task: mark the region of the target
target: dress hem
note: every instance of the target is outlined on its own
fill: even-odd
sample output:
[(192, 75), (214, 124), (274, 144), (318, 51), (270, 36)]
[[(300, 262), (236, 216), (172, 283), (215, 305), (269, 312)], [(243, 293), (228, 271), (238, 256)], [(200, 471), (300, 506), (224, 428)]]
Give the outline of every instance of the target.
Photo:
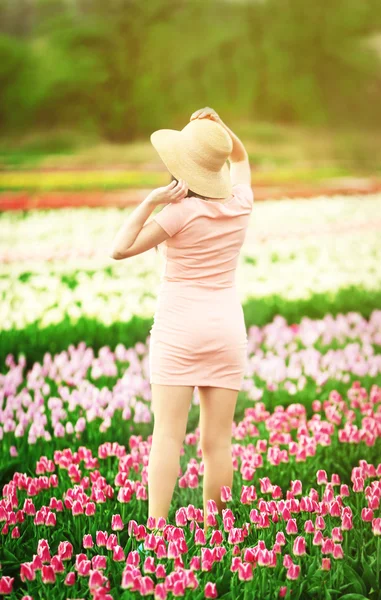
[(177, 383), (172, 381), (171, 379), (171, 383), (168, 383), (168, 380), (150, 380), (150, 384), (166, 385), (179, 386), (187, 386), (198, 387), (202, 386), (215, 387), (234, 390), (235, 391), (241, 391), (241, 387), (232, 386), (220, 381), (210, 380), (204, 382), (200, 382), (196, 383), (192, 382), (185, 383), (182, 381)]

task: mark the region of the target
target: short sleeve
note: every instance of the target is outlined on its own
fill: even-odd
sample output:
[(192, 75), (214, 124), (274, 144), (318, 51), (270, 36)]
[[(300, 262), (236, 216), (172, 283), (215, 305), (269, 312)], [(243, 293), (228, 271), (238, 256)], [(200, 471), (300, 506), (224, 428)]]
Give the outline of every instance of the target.
[(234, 194), (238, 195), (243, 201), (243, 202), (251, 207), (252, 207), (254, 199), (254, 195), (253, 190), (250, 184), (244, 183), (237, 183), (232, 186), (232, 190)]
[(180, 231), (185, 223), (186, 212), (183, 200), (165, 205), (158, 213), (153, 216), (153, 220), (155, 220), (166, 232), (169, 236), (173, 236)]

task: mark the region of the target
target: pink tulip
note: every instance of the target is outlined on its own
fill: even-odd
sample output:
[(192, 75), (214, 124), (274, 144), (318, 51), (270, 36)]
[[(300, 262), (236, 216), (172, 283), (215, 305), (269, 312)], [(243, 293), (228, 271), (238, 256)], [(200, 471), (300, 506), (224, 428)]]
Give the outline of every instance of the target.
[(91, 534), (85, 534), (83, 537), (82, 546), (86, 549), (92, 548), (94, 545), (93, 540)]
[(78, 575), (83, 577), (87, 577), (90, 575), (91, 565), (91, 561), (86, 559), (87, 560), (82, 560), (78, 565), (77, 572), (78, 570)]
[(301, 556), (305, 554), (306, 554), (306, 541), (304, 537), (302, 536), (297, 536), (294, 540), (293, 549), (293, 553), (297, 556)]
[(196, 555), (192, 557), (189, 564), (189, 567), (191, 570), (198, 571), (201, 569), (201, 557)]
[(342, 559), (344, 556), (343, 549), (340, 543), (335, 543), (333, 547), (333, 553), (332, 551), (333, 558), (338, 559)]
[(113, 531), (119, 531), (123, 530), (124, 526), (121, 516), (118, 514), (114, 514), (116, 515), (112, 515), (112, 520), (111, 527)]
[(206, 583), (204, 589), (204, 597), (207, 598), (217, 598), (218, 594), (217, 593), (217, 589), (216, 584), (209, 581), (209, 582)]
[(107, 580), (100, 571), (96, 570), (90, 570), (89, 583), (88, 582), (89, 589), (92, 594), (97, 590), (102, 587)]
[(100, 547), (102, 546), (106, 546), (108, 537), (108, 535), (106, 531), (97, 531), (96, 534), (96, 545)]
[(291, 481), (291, 490), (294, 495), (301, 495), (302, 493), (302, 482), (299, 480), (294, 480), (296, 481)]
[(182, 507), (176, 511), (175, 517), (176, 525), (179, 526), (186, 526), (188, 521), (186, 511), (184, 507)]
[(278, 531), (276, 534), (275, 539), (276, 543), (281, 544), (279, 545), (284, 545), (286, 544), (286, 540), (285, 535), (283, 531)]
[(311, 519), (309, 519), (305, 521), (304, 526), (304, 531), (307, 533), (314, 533), (315, 531), (314, 525)]
[(329, 557), (324, 558), (323, 556), (322, 561), (321, 569), (323, 570), (327, 570), (327, 571), (331, 569), (331, 562)]
[(71, 543), (67, 541), (61, 541), (59, 544), (58, 549), (58, 553), (62, 560), (64, 561), (69, 560), (72, 558), (73, 552), (73, 547)]
[(88, 502), (86, 505), (85, 511), (85, 515), (89, 517), (94, 515), (96, 510), (96, 507), (94, 502)]
[(168, 594), (164, 583), (157, 583), (155, 587), (154, 594), (154, 599), (157, 600), (166, 600)]
[(253, 567), (252, 563), (242, 563), (242, 562), (238, 564), (238, 576), (241, 581), (248, 581), (253, 579)]
[(352, 516), (347, 514), (343, 514), (342, 518), (341, 527), (342, 530), (349, 530), (353, 528)]
[(218, 529), (217, 529), (213, 531), (211, 536), (210, 543), (212, 545), (217, 545), (222, 544), (224, 538), (222, 532)]
[(125, 560), (125, 556), (124, 551), (122, 547), (118, 545), (116, 545), (113, 549), (113, 560), (117, 562), (123, 561)]
[(353, 482), (353, 486), (352, 488), (354, 492), (360, 492), (364, 490), (364, 478), (362, 477), (355, 477), (354, 481)]
[(218, 509), (217, 505), (215, 501), (211, 499), (210, 498), (207, 502), (207, 514), (218, 514)]
[(154, 592), (155, 585), (152, 579), (147, 575), (140, 578), (140, 586), (139, 590), (141, 595), (143, 596), (151, 594)]
[(12, 577), (6, 576), (2, 576), (0, 579), (0, 595), (7, 595), (12, 593), (14, 578)]
[(323, 541), (324, 541), (324, 537), (321, 531), (321, 530), (317, 531), (316, 531), (313, 536), (312, 544), (316, 546), (318, 545), (322, 545)]
[(300, 574), (300, 565), (292, 564), (288, 569), (286, 575), (287, 579), (292, 580), (297, 580)]
[(325, 522), (323, 516), (319, 515), (317, 515), (315, 521), (315, 528), (318, 530), (324, 530), (326, 525), (325, 526)]
[(51, 562), (51, 566), (53, 569), (55, 573), (61, 573), (65, 571), (65, 567), (60, 556), (59, 555), (55, 555), (54, 557), (53, 555)]
[(50, 563), (51, 559), (51, 557), (47, 540), (42, 539), (38, 541), (37, 553), (38, 555), (41, 559), (43, 563)]
[(332, 539), (328, 538), (327, 538), (323, 540), (321, 550), (322, 554), (332, 554), (334, 549), (334, 543)]
[(318, 470), (317, 473), (317, 484), (319, 485), (323, 485), (327, 483), (328, 481), (327, 474), (325, 470)]
[(53, 567), (49, 565), (43, 565), (41, 572), (41, 574), (42, 582), (46, 584), (51, 584), (55, 583), (56, 579), (56, 576)]
[(297, 534), (298, 532), (297, 524), (296, 519), (292, 518), (290, 518), (287, 523), (286, 528), (286, 533), (289, 534)]
[(228, 486), (221, 486), (221, 494), (220, 494), (222, 503), (223, 502), (230, 502), (232, 499), (232, 495), (231, 488)]
[(370, 522), (373, 520), (374, 514), (372, 509), (367, 508), (363, 508), (361, 512), (361, 519), (366, 522)]
[(76, 576), (74, 572), (75, 571), (69, 571), (71, 572), (67, 574), (65, 578), (64, 584), (68, 586), (74, 585)]
[(373, 534), (377, 536), (381, 535), (381, 517), (377, 517), (372, 520), (372, 528)]
[(197, 545), (205, 545), (206, 543), (206, 539), (204, 530), (201, 528), (197, 528), (199, 529), (196, 529), (194, 537), (195, 543)]
[(91, 562), (92, 568), (93, 570), (97, 570), (106, 569), (107, 567), (107, 557), (103, 555), (96, 555), (92, 557)]
[(331, 531), (331, 536), (333, 540), (333, 541), (337, 542), (336, 541), (340, 542), (344, 539), (343, 538), (342, 532), (340, 527), (333, 527)]
[(31, 562), (27, 563), (22, 563), (20, 569), (20, 575), (21, 581), (25, 582), (26, 580), (31, 581), (35, 580), (36, 576), (35, 574), (35, 570), (33, 567)]

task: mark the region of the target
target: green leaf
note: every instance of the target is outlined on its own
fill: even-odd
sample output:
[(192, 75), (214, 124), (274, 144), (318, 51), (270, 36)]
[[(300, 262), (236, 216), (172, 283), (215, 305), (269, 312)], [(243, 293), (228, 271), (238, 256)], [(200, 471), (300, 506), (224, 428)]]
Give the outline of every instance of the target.
[(18, 563), (19, 561), (16, 556), (12, 553), (6, 548), (4, 546), (3, 553), (4, 551), (4, 556), (6, 559), (7, 560), (3, 562), (5, 563), (11, 563), (15, 562)]
[(378, 586), (378, 584), (376, 576), (372, 570), (370, 566), (366, 560), (363, 561), (364, 572), (363, 577), (368, 586), (374, 588), (372, 589), (376, 590)]
[(341, 596), (340, 600), (369, 600), (368, 596), (364, 596), (361, 594), (344, 594), (344, 596)]
[(358, 573), (352, 569), (348, 564), (343, 564), (344, 574), (345, 572), (349, 583), (350, 581), (354, 590), (353, 594), (357, 595), (365, 594), (367, 590), (365, 585), (360, 575), (356, 574)]

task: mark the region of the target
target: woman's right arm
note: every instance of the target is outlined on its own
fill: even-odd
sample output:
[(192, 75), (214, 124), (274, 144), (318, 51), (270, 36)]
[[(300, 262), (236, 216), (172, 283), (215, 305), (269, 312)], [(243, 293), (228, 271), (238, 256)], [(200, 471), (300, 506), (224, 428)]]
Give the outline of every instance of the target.
[(251, 185), (251, 171), (248, 154), (242, 142), (234, 132), (227, 126), (213, 109), (208, 106), (193, 113), (190, 120), (197, 118), (208, 118), (220, 124), (229, 134), (232, 140), (232, 151), (229, 157), (231, 181), (233, 185), (241, 183)]

